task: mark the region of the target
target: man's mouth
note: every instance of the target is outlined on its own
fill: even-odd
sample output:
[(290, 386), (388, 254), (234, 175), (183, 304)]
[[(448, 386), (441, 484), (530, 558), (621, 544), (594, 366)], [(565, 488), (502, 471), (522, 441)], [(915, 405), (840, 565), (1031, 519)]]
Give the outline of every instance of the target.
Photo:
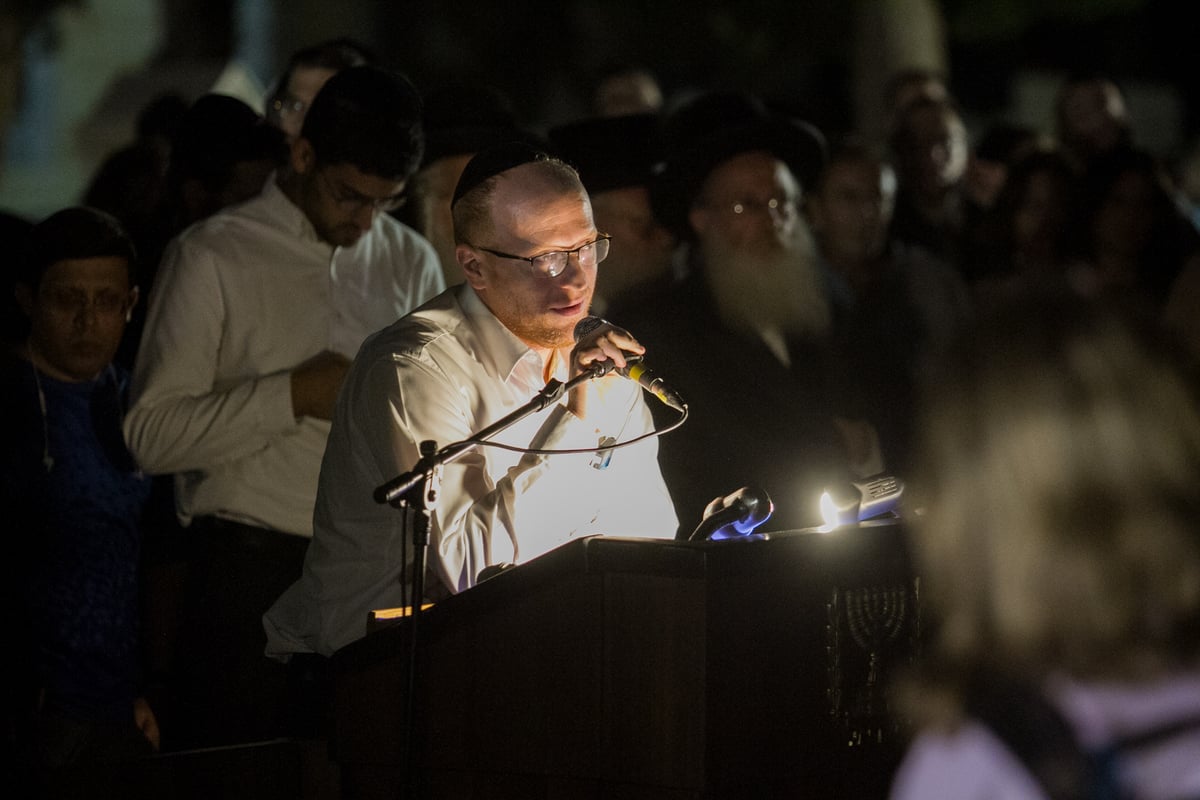
[(551, 310), (556, 314), (567, 317), (578, 315), (586, 309), (582, 300), (568, 306), (557, 307)]

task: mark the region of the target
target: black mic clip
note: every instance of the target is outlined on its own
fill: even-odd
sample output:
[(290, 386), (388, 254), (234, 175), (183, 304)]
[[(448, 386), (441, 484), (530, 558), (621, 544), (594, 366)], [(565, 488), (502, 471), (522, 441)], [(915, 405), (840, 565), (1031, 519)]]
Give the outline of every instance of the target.
[[(620, 373), (624, 371), (616, 367), (615, 363), (610, 359), (605, 359), (600, 361), (594, 362), (590, 365), (589, 378), (594, 379), (603, 377), (613, 371)], [(627, 354), (625, 354), (626, 368), (641, 363), (644, 358), (640, 355)]]

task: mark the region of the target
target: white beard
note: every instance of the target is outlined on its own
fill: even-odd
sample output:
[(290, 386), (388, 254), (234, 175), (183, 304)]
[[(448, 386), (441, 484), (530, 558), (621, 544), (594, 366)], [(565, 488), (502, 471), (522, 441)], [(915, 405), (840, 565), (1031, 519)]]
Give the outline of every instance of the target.
[(798, 219), (792, 232), (783, 242), (773, 241), (754, 248), (735, 245), (714, 235), (701, 244), (706, 284), (714, 300), (723, 323), (734, 330), (772, 338), (823, 338), (829, 334), (832, 321), (832, 310), (827, 288), (820, 274), (814, 240), (806, 224)]

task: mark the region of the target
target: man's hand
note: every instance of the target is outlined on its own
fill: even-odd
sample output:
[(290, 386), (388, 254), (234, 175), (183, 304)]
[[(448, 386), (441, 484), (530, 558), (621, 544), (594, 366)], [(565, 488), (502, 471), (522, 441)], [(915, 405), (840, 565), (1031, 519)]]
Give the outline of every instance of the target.
[(305, 416), (327, 420), (331, 419), (338, 392), (351, 364), (350, 360), (341, 354), (326, 350), (317, 354), (294, 369), (291, 374), (291, 395), (294, 416), (298, 419)]
[[(643, 355), (646, 349), (624, 329), (608, 324), (599, 327), (577, 343), (571, 352), (570, 378), (573, 378), (590, 369), (598, 362), (611, 361), (616, 369), (627, 366), (626, 355)], [(578, 385), (571, 390), (568, 400), (568, 409), (581, 419), (586, 417), (587, 381)]]

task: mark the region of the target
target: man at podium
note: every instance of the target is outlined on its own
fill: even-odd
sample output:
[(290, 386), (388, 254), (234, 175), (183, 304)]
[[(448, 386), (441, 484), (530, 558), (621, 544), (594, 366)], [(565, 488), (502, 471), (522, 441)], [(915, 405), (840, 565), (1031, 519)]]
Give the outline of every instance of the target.
[[(611, 243), (594, 225), (589, 199), (573, 168), (526, 145), (511, 143), (480, 152), (466, 167), (452, 199), (457, 259), (467, 279), (369, 339), (358, 353), (339, 398), (322, 467), (314, 517), (314, 535), (301, 577), (264, 616), (269, 656), (286, 659), (295, 653), (329, 654), (364, 635), (369, 611), (403, 604), (403, 585), (411, 582), (411, 559), (402, 544), (406, 514), (372, 499), (373, 490), (418, 463), (420, 442), (431, 440), (439, 447), (463, 440), (526, 404), (552, 379), (565, 383), (606, 359), (618, 367), (645, 350), (627, 331), (600, 324), (574, 342), (575, 327), (588, 313), (598, 268)], [(678, 522), (658, 465), (654, 437), (628, 447), (606, 448), (654, 429), (639, 385), (614, 373), (576, 384), (548, 408), (525, 417), (491, 439), (515, 448), (584, 450), (570, 455), (533, 454), (479, 446), (443, 466), (431, 510), (426, 600), (470, 589), (487, 566), (527, 561), (571, 539), (596, 533), (672, 538)]]

